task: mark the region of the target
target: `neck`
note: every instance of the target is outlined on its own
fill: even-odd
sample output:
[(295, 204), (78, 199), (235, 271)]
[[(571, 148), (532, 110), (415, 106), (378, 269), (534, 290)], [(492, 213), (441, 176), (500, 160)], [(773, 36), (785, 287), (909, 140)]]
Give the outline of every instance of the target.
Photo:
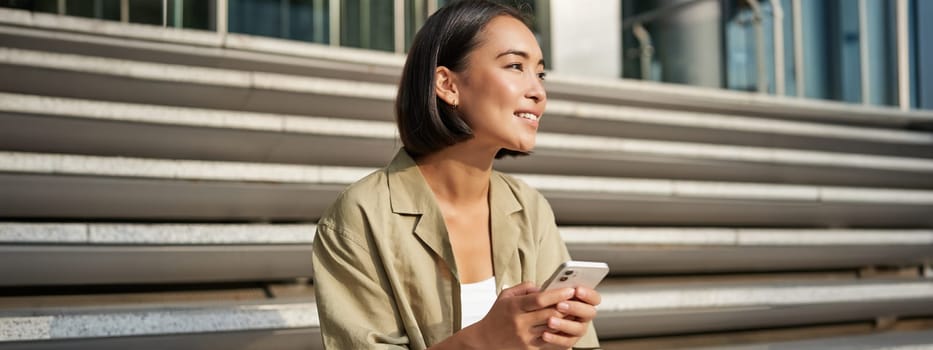
[(416, 160), (419, 169), (437, 198), (442, 201), (454, 203), (485, 201), (487, 197), (493, 161), (497, 150), (481, 150), (471, 146), (469, 141), (456, 144), (439, 151), (423, 156)]

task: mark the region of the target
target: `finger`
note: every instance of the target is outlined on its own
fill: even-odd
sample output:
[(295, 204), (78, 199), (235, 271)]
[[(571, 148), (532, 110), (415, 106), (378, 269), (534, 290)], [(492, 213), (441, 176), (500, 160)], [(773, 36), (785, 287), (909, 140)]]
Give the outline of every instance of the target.
[(547, 332), (552, 333), (562, 334), (574, 337), (582, 337), (587, 330), (587, 323), (558, 318), (550, 318), (548, 321), (547, 328), (551, 330)]
[(563, 314), (586, 321), (592, 320), (596, 316), (597, 312), (596, 308), (589, 304), (578, 301), (569, 300), (560, 302), (556, 305), (556, 309)]
[(558, 318), (562, 319), (568, 316), (558, 311), (554, 308), (545, 308), (542, 309), (526, 313), (524, 317), (527, 317), (528, 322), (532, 327), (532, 328), (541, 326), (546, 327), (550, 318)]
[(596, 306), (601, 303), (601, 295), (596, 291), (590, 288), (584, 287), (577, 287), (575, 291), (575, 298), (581, 301), (591, 305)]
[(520, 284), (503, 290), (502, 290), (499, 297), (511, 297), (522, 296), (535, 293), (539, 290), (533, 283), (529, 282), (524, 282)]
[(547, 343), (557, 345), (562, 347), (569, 348), (573, 346), (577, 341), (580, 337), (573, 337), (565, 335), (546, 332), (542, 334), (541, 339)]
[(552, 306), (561, 301), (568, 300), (573, 296), (575, 292), (573, 288), (564, 288), (560, 289), (550, 290), (525, 296), (520, 305), (525, 312), (529, 312)]

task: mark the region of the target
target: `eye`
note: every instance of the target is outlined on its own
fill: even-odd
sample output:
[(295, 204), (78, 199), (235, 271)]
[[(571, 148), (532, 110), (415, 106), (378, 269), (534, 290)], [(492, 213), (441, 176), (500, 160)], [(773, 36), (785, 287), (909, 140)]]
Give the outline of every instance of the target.
[(539, 72), (541, 73), (537, 73), (537, 78), (538, 76), (539, 80), (545, 80), (547, 73), (543, 72)]
[(520, 71), (520, 72), (523, 71), (523, 65), (520, 63), (512, 63), (506, 66), (508, 67), (505, 68), (514, 69)]

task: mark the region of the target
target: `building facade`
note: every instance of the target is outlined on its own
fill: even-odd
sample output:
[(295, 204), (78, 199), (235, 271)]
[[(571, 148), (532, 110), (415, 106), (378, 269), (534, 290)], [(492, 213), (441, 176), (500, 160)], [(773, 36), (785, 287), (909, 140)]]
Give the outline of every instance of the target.
[[(528, 14), (553, 72), (609, 79), (624, 78), (815, 99), (911, 109), (933, 109), (933, 51), (933, 25), (919, 19), (933, 16), (933, 3), (915, 0), (832, 0), (812, 1), (790, 0), (773, 1), (743, 0), (590, 0), (582, 2), (559, 0), (502, 0)], [(215, 31), (249, 34), (323, 44), (404, 53), (414, 34), (429, 14), (450, 0), (221, 0), (199, 1), (169, 0), (4, 0), (0, 6), (108, 20)]]

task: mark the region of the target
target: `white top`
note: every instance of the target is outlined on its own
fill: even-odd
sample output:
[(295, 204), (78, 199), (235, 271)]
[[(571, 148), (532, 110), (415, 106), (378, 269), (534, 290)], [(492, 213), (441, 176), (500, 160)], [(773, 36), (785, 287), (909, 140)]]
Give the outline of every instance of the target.
[(482, 319), (492, 307), (497, 298), (495, 279), (494, 276), (483, 281), (467, 284), (461, 284), (461, 328), (465, 328)]

